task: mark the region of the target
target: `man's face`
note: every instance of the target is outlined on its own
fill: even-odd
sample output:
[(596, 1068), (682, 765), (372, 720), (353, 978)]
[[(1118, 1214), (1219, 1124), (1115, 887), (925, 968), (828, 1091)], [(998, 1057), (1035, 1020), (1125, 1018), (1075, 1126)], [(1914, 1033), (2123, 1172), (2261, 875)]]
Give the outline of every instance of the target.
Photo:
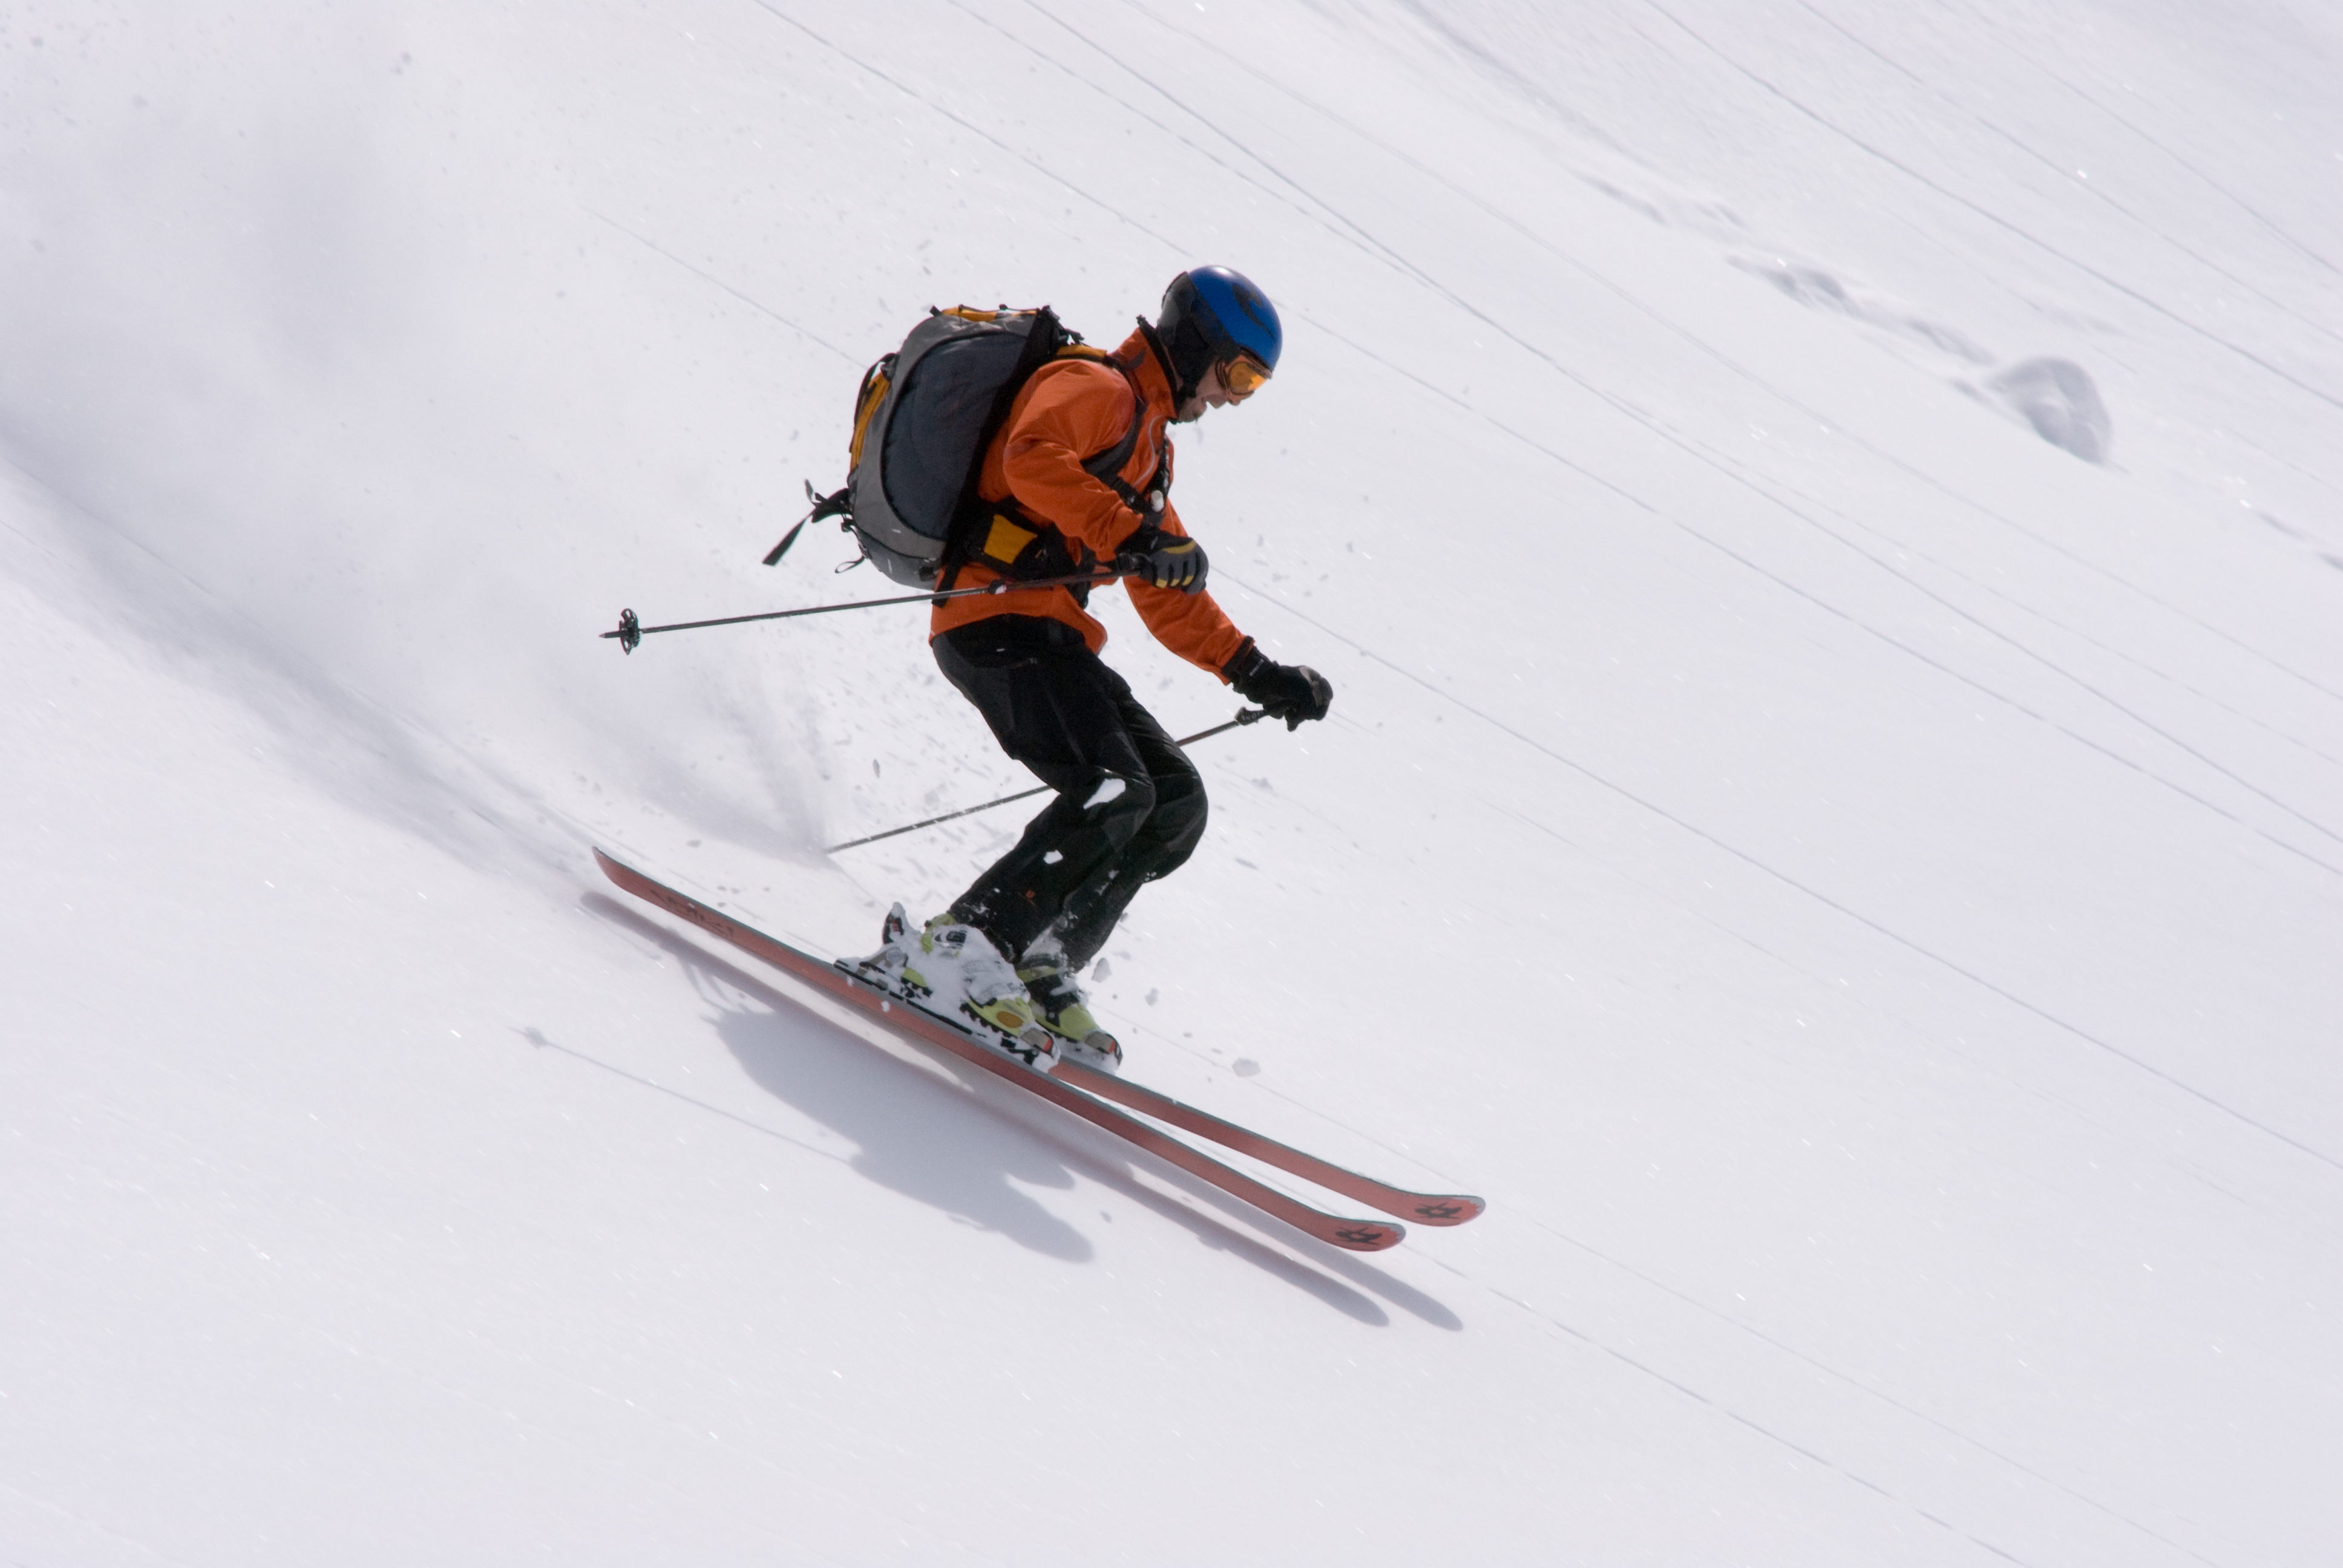
[(1207, 409), (1226, 406), (1239, 400), (1231, 396), (1222, 380), (1219, 367), (1216, 366), (1207, 370), (1194, 392), (1174, 410), (1173, 422), (1182, 424), (1196, 422)]

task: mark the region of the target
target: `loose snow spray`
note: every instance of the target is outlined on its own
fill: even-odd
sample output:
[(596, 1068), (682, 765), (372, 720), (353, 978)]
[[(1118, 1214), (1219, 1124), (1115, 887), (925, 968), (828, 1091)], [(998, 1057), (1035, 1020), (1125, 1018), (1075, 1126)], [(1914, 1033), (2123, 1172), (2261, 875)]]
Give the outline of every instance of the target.
[[(0, 451), (88, 519), (65, 536), (109, 599), (146, 607), (121, 618), (179, 668), (225, 685), (275, 684), (283, 754), (404, 821), (497, 819), (530, 839), (540, 862), (576, 854), (562, 822), (591, 821), (624, 799), (787, 858), (818, 847), (810, 703), (757, 661), (693, 658), (618, 684), (590, 680), (558, 630), (619, 558), (659, 593), (710, 592), (726, 581), (696, 536), (737, 528), (785, 489), (771, 429), (814, 425), (836, 394), (813, 373), (744, 396), (740, 367), (769, 344), (727, 350), (731, 396), (684, 397), (708, 372), (687, 367), (726, 331), (646, 297), (640, 279), (670, 267), (581, 210), (556, 167), (567, 152), (524, 133), (497, 159), (446, 159), (434, 150), (475, 106), (439, 62), (505, 46), (458, 22), (427, 51), (417, 17), (392, 8), (328, 16), (265, 0), (256, 29), (289, 41), (283, 54), (218, 48), (198, 25), (87, 29), (59, 17), (40, 55), (74, 69), (11, 76), (11, 116), (52, 128), (0, 150), (8, 219), (25, 239), (0, 248)], [(158, 615), (145, 578), (170, 579), (187, 613)], [(504, 80), (523, 98), (541, 79), (521, 69)]]
[[(805, 617), (851, 610), (1002, 593), (1011, 589), (1100, 585), (1137, 574), (1144, 564), (1135, 557), (1119, 557), (1108, 572), (1023, 582), (1002, 579), (972, 588), (644, 627), (632, 608), (622, 609), (618, 628), (598, 634), (601, 639), (615, 640), (630, 655), (647, 635)], [(829, 847), (824, 852), (830, 854), (890, 839), (1047, 792), (1048, 786), (1041, 786)], [(1243, 709), (1231, 720), (1178, 739), (1175, 744), (1183, 747), (1255, 722), (1268, 716), (1264, 709)], [(764, 565), (775, 564), (796, 538), (802, 521), (766, 558)]]

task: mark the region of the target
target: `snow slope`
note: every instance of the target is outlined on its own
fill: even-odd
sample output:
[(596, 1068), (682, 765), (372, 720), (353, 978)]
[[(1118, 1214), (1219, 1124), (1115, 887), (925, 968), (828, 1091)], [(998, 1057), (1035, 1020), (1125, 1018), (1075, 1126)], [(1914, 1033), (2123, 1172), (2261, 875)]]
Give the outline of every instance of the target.
[[(1211, 0), (103, 5), (29, 0), (0, 19), (0, 596), (12, 633), (0, 760), (8, 901), (0, 933), (0, 1561), (14, 1563), (2320, 1563), (2343, 1554), (2329, 1478), (2343, 1465), (2343, 25), (2318, 7), (1633, 0)], [(1214, 825), (1195, 863), (1141, 900), (1095, 988), (1143, 1081), (1378, 1175), (1485, 1193), (1489, 1215), (1368, 1260), (1316, 1248), (1002, 1088), (875, 1033), (598, 883), (598, 841), (818, 950), (865, 947), (889, 899), (931, 910), (1016, 830), (1014, 809), (830, 858), (821, 847), (1026, 785), (927, 661), (915, 609), (606, 643), (621, 604), (652, 622), (870, 595), (827, 530), (769, 572), (757, 560), (840, 468), (854, 378), (930, 303), (1042, 300), (1109, 341), (1182, 265), (1238, 265), (1279, 299), (1292, 339), (1275, 386), (1182, 437), (1181, 501), (1238, 624), (1336, 684), (1328, 722), (1204, 742)], [(1111, 658), (1180, 733), (1235, 707), (1116, 608)]]

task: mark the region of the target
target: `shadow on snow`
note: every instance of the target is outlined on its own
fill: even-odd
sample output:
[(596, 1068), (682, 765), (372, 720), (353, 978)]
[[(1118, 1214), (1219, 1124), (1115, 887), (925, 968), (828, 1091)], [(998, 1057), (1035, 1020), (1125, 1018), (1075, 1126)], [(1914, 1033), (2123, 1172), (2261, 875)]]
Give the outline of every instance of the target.
[[(1359, 1258), (1298, 1235), (1280, 1238), (1322, 1264), (1316, 1269), (1139, 1181), (1116, 1141), (1021, 1095), (959, 1060), (905, 1040), (950, 1075), (949, 1082), (878, 1050), (786, 991), (599, 892), (588, 892), (581, 905), (677, 960), (720, 1011), (715, 1024), (719, 1037), (758, 1086), (856, 1145), (850, 1166), (884, 1187), (1051, 1257), (1084, 1263), (1096, 1255), (1091, 1239), (1011, 1183), (1071, 1191), (1077, 1171), (1189, 1232), (1205, 1246), (1243, 1260), (1359, 1322), (1384, 1327), (1391, 1320), (1368, 1290), (1435, 1326), (1456, 1331), (1463, 1322), (1443, 1304)], [(1242, 1223), (1267, 1225), (1249, 1207), (1182, 1172), (1149, 1163), (1150, 1174)], [(523, 1036), (733, 1121), (736, 1114), (597, 1060), (528, 1030)], [(756, 1129), (812, 1152), (837, 1157), (759, 1125)], [(1321, 1271), (1339, 1272), (1364, 1290)]]

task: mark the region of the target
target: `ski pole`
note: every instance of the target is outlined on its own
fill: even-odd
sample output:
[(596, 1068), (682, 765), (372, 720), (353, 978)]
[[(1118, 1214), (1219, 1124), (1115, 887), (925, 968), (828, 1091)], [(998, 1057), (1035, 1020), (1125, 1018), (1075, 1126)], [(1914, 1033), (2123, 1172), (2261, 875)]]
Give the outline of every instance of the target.
[(978, 595), (994, 595), (1032, 588), (1103, 585), (1138, 573), (1141, 563), (1135, 558), (1119, 557), (1109, 572), (1026, 581), (1003, 578), (977, 587), (771, 612), (765, 612), (647, 627), (640, 625), (632, 608), (622, 609), (618, 628), (598, 634), (600, 638), (619, 640), (623, 652), (631, 653), (644, 636), (658, 633), (809, 616), (892, 605), (939, 601)]
[[(1043, 785), (990, 801), (828, 848), (824, 853), (832, 854), (927, 828), (1046, 792), (1051, 787)], [(1243, 709), (1231, 720), (1174, 741), (1182, 748), (1195, 742), (1256, 721), (1267, 716), (1264, 709)]]

